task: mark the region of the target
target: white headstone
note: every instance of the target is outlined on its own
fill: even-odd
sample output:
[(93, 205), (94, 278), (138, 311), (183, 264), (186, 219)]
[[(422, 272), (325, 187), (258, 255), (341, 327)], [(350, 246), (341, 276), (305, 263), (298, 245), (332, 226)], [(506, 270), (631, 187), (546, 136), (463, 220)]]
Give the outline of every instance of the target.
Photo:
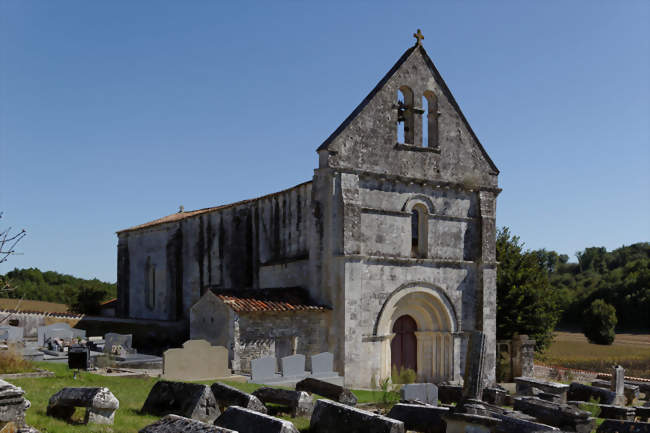
[(259, 358), (251, 361), (251, 365), (252, 381), (256, 383), (263, 383), (266, 381), (277, 379), (280, 376), (276, 374), (277, 367), (277, 363), (276, 358), (271, 356)]
[(333, 369), (333, 354), (329, 352), (324, 352), (311, 356), (311, 360), (312, 374), (315, 377), (326, 377), (339, 376)]
[(283, 378), (303, 378), (307, 376), (305, 369), (305, 356), (301, 354), (293, 355), (281, 358), (282, 374)]
[(438, 400), (438, 389), (436, 385), (431, 383), (414, 383), (412, 384), (404, 384), (400, 391), (401, 395), (401, 400), (412, 402), (418, 401), (419, 402), (437, 406)]

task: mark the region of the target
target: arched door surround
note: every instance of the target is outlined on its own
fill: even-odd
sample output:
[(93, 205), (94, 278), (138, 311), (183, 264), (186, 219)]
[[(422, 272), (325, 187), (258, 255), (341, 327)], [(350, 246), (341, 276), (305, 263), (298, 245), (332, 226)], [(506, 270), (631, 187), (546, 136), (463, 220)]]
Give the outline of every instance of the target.
[(456, 317), (455, 309), (443, 290), (428, 283), (414, 282), (403, 285), (393, 292), (384, 303), (376, 322), (374, 332), (375, 336), (380, 337), (381, 345), (380, 375), (382, 379), (390, 377), (392, 362), (391, 342), (395, 337), (393, 330), (395, 325), (402, 316), (408, 316), (415, 322), (417, 331), (414, 332), (416, 339), (416, 370), (418, 380), (440, 382), (450, 380), (457, 380), (460, 376), (458, 355), (460, 348), (459, 324)]

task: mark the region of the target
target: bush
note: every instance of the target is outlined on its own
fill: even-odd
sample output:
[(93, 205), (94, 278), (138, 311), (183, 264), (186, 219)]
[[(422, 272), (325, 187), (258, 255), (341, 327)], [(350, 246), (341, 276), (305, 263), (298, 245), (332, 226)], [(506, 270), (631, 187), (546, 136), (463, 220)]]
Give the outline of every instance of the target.
[(583, 322), (583, 330), (584, 334), (591, 343), (606, 345), (610, 345), (614, 342), (615, 336), (615, 327), (617, 323), (616, 310), (613, 306), (600, 299), (596, 299), (584, 313)]
[(407, 384), (414, 383), (417, 376), (416, 372), (412, 369), (402, 367), (399, 372), (395, 366), (392, 367), (391, 376), (392, 382), (396, 384)]
[(7, 350), (0, 351), (0, 374), (24, 373), (36, 371), (36, 369), (32, 363), (24, 359), (17, 349), (11, 347)]

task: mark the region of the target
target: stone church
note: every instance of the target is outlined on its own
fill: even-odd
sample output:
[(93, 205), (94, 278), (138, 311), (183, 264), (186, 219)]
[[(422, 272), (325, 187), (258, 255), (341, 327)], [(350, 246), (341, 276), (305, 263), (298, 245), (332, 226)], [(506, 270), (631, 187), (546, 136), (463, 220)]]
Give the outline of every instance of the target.
[(201, 338), (228, 348), (233, 370), (249, 372), (251, 360), (265, 355), (284, 356), (296, 353), (310, 355), (326, 351), (334, 352), (335, 366), (348, 386), (367, 387), (389, 376), (392, 367), (414, 368), (420, 381), (458, 381), (463, 375), (468, 331), (484, 331), (488, 349), (484, 364), (486, 381), (493, 382), (495, 373), (496, 293), (495, 213), (499, 171), (482, 146), (434, 64), (424, 50), (418, 30), (416, 44), (408, 49), (361, 103), (318, 148), (318, 166), (312, 179), (280, 192), (226, 205), (176, 213), (118, 232), (118, 313), (121, 317), (174, 321), (187, 328), (188, 337)]

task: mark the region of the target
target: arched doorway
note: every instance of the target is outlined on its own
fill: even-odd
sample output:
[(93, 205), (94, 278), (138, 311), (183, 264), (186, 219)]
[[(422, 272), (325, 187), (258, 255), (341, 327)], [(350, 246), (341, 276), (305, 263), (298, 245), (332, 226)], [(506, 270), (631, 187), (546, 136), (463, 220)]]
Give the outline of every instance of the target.
[(396, 320), (392, 330), (395, 335), (391, 342), (391, 367), (395, 367), (398, 372), (404, 369), (411, 369), (417, 372), (417, 341), (415, 333), (417, 329), (417, 325), (414, 319), (408, 315), (403, 315)]
[(459, 358), (453, 354), (460, 352), (460, 336), (454, 308), (443, 291), (426, 283), (410, 283), (395, 290), (384, 304), (376, 322), (375, 335), (383, 339), (380, 363), (380, 378), (390, 377), (392, 367), (411, 368), (416, 371), (418, 381), (432, 381), (437, 383), (450, 380), (457, 380), (460, 376)]

